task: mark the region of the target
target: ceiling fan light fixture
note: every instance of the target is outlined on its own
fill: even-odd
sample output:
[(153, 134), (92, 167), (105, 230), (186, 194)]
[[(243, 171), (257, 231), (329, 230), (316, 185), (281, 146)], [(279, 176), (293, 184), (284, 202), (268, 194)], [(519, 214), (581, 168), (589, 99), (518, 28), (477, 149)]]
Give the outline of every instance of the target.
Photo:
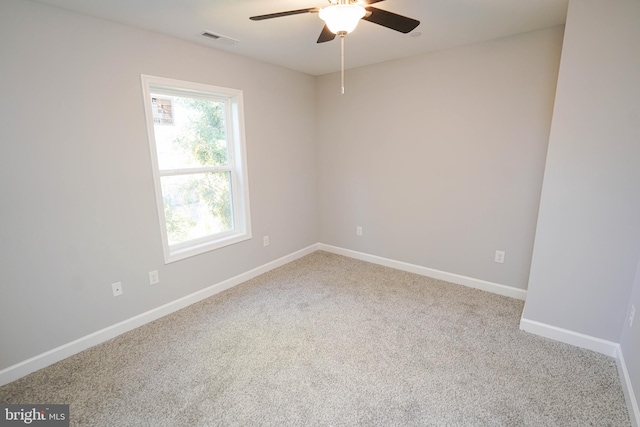
[(347, 34), (353, 31), (356, 27), (361, 18), (365, 16), (366, 10), (361, 6), (357, 4), (338, 4), (325, 7), (319, 11), (319, 16), (326, 24), (330, 31), (336, 34)]

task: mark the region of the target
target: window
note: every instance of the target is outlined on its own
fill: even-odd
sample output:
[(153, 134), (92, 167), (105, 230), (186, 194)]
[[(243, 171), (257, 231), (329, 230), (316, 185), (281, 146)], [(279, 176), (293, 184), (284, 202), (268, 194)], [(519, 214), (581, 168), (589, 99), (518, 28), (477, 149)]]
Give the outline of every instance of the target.
[(242, 241), (251, 238), (248, 185), (244, 139), (242, 92), (238, 90), (144, 75), (142, 80), (148, 132), (159, 219), (166, 263), (171, 262)]

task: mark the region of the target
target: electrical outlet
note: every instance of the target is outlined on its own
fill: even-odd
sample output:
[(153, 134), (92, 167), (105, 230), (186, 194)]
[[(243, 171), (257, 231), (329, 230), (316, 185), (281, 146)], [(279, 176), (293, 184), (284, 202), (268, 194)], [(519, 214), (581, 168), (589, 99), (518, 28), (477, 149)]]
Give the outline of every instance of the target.
[(113, 296), (115, 297), (119, 296), (123, 294), (123, 288), (121, 282), (116, 282), (118, 283), (114, 283), (110, 286), (112, 287)]
[(149, 272), (149, 281), (150, 285), (154, 285), (159, 283), (159, 275), (157, 270), (156, 270)]
[(635, 307), (636, 306), (632, 305), (629, 317), (629, 326), (632, 327), (635, 315)]
[(263, 237), (263, 246), (265, 247), (269, 246), (270, 242), (269, 236), (267, 235)]
[(504, 251), (496, 250), (494, 260), (494, 262), (499, 263), (504, 263), (505, 257), (505, 253)]
[(363, 227), (361, 226), (357, 226), (356, 231), (356, 235), (358, 236), (362, 236), (363, 234)]

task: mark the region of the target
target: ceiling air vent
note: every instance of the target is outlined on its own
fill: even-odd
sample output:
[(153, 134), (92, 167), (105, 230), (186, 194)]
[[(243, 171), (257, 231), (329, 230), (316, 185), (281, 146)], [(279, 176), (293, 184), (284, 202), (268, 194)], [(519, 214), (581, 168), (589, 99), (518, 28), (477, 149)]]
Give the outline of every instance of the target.
[(232, 46), (238, 43), (239, 43), (239, 41), (235, 39), (225, 36), (208, 31), (205, 31), (201, 33), (202, 36), (210, 39), (218, 44), (228, 46)]

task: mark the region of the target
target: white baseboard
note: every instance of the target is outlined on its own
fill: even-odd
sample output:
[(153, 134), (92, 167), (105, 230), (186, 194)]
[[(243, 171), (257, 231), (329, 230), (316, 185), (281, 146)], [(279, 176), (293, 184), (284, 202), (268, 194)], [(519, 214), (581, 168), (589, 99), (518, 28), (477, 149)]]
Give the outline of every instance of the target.
[(638, 405), (626, 365), (620, 344), (610, 341), (579, 333), (528, 319), (522, 318), (520, 324), (520, 329), (524, 331), (557, 341), (594, 351), (615, 358), (618, 370), (618, 374), (621, 382), (632, 426), (636, 427), (640, 427), (640, 411)]
[(8, 383), (122, 334), (228, 289), (268, 271), (293, 261), (318, 250), (322, 250), (333, 253), (426, 276), (499, 294), (520, 299), (525, 299), (526, 291), (498, 284), (402, 262), (324, 244), (317, 243), (308, 247), (196, 292), (131, 318), (97, 331), (6, 368), (0, 371), (0, 386)]
[(9, 383), (29, 374), (80, 352), (129, 331), (226, 290), (266, 272), (295, 260), (318, 250), (318, 243), (310, 246), (253, 269), (161, 306), (90, 334), (26, 360), (0, 370), (0, 386)]
[(618, 344), (616, 359), (619, 375), (621, 380), (630, 419), (633, 427), (640, 427), (640, 410), (635, 395), (624, 358), (621, 346)]
[(477, 289), (522, 300), (526, 299), (526, 290), (516, 288), (504, 285), (473, 278), (404, 262), (381, 257), (325, 244), (319, 243), (318, 249), (337, 254), (405, 271)]
[[(8, 383), (143, 325), (210, 297), (244, 282), (316, 251), (321, 250), (401, 270), (506, 296), (524, 300), (527, 291), (511, 287), (390, 259), (320, 243), (316, 243), (300, 250), (176, 300), (93, 333), (6, 368), (0, 371), (0, 386)], [(534, 334), (608, 355), (616, 359), (631, 420), (633, 427), (640, 427), (640, 413), (620, 345), (616, 343), (556, 327), (522, 317), (520, 325), (520, 329)]]
[(524, 331), (557, 341), (593, 351), (612, 357), (617, 357), (619, 344), (614, 342), (587, 335), (535, 321), (527, 319), (523, 317), (520, 322), (520, 329)]

